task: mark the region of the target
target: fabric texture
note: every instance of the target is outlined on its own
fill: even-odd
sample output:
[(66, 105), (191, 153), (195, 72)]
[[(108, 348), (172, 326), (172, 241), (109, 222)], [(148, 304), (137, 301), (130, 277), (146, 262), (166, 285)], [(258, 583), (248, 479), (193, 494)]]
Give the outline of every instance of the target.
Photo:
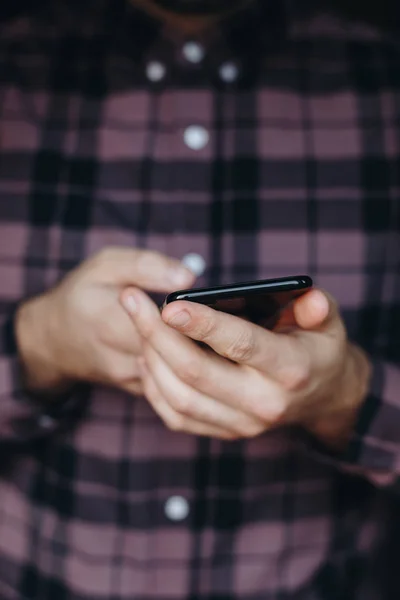
[[(399, 557), (400, 383), (400, 48), (396, 37), (330, 14), (305, 13), (263, 1), (201, 41), (205, 58), (191, 63), (183, 50), (185, 41), (119, 0), (80, 3), (56, 1), (51, 6), (13, 19), (3, 26), (0, 37), (0, 597), (5, 600), (234, 600), (397, 600), (400, 596)], [(349, 447), (343, 457), (331, 456), (296, 430), (275, 431), (257, 439), (228, 443), (168, 432), (145, 400), (98, 387), (77, 389), (60, 413), (50, 415), (23, 391), (13, 333), (13, 313), (18, 303), (49, 288), (86, 257), (108, 245), (151, 248), (180, 259), (189, 252), (202, 255), (208, 266), (198, 286), (305, 273), (338, 299), (351, 339), (370, 353), (374, 366), (372, 386)], [(186, 503), (188, 515), (174, 521), (167, 507), (171, 499)]]

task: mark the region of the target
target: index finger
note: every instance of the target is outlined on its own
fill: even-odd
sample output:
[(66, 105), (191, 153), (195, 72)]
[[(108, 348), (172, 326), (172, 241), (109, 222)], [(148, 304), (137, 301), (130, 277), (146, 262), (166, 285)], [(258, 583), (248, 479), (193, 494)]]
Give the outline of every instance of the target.
[(207, 306), (195, 303), (179, 301), (167, 306), (163, 311), (162, 315), (163, 321), (192, 339), (206, 344), (221, 356), (239, 364), (243, 364), (254, 368), (266, 374), (276, 381), (286, 380), (289, 372), (304, 367), (308, 360), (308, 355), (295, 339), (283, 334), (274, 333), (236, 316), (214, 310)]
[(173, 291), (178, 288), (189, 287), (194, 283), (195, 275), (183, 264), (177, 260), (155, 251), (123, 247), (107, 247), (91, 258), (88, 264), (99, 281), (107, 285), (112, 284), (123, 287), (125, 286), (134, 285), (147, 290), (163, 292)]
[[(243, 378), (243, 372), (236, 365), (213, 352), (207, 352), (192, 341), (189, 337), (167, 325), (161, 318), (159, 311), (156, 306), (141, 290), (129, 288), (121, 295), (121, 302), (131, 316), (141, 336), (155, 351), (179, 378), (191, 387), (220, 400), (225, 403), (233, 403), (239, 406), (238, 397), (243, 403), (249, 395), (248, 378)], [(256, 397), (249, 397), (248, 402), (248, 408), (258, 401)]]

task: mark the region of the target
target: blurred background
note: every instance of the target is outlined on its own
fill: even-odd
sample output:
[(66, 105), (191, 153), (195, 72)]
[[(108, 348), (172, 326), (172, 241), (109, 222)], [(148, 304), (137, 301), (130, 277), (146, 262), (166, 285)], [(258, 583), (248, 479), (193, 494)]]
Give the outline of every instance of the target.
[[(352, 17), (362, 18), (367, 22), (389, 29), (395, 29), (400, 28), (400, 2), (397, 0), (275, 0), (278, 2), (287, 1), (303, 3), (311, 6), (316, 4), (329, 6)], [(56, 0), (2, 0), (0, 3), (0, 19), (6, 19), (11, 17), (22, 10), (33, 9), (53, 2)], [(86, 0), (68, 0), (68, 4), (75, 3), (81, 6)]]

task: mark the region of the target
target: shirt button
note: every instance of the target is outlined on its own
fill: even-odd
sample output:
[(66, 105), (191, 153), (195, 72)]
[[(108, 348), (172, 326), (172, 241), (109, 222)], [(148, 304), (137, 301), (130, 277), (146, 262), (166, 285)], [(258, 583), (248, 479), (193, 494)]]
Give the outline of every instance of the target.
[(190, 253), (185, 255), (182, 262), (188, 269), (198, 277), (200, 277), (204, 272), (206, 268), (206, 262), (204, 258), (200, 255), (196, 253)]
[(189, 62), (195, 64), (199, 64), (203, 60), (205, 53), (204, 49), (199, 43), (192, 41), (188, 41), (190, 42), (185, 43), (182, 49), (183, 57)]
[(207, 130), (201, 126), (194, 125), (187, 127), (184, 133), (184, 139), (185, 143), (190, 149), (195, 150), (200, 150), (204, 148), (208, 144), (209, 140), (209, 134)]
[(153, 82), (158, 82), (162, 80), (165, 76), (166, 72), (166, 68), (163, 64), (157, 61), (152, 61), (147, 64), (146, 69), (146, 74), (149, 80)]
[(167, 518), (173, 521), (183, 521), (188, 516), (189, 512), (189, 503), (184, 497), (180, 496), (171, 496), (166, 502), (164, 507)]
[(222, 64), (219, 70), (219, 73), (222, 80), (227, 83), (231, 83), (235, 82), (238, 78), (239, 74), (239, 68), (235, 63), (231, 62), (227, 62)]
[(47, 430), (51, 430), (54, 426), (55, 424), (55, 420), (51, 417), (47, 415), (41, 415), (38, 419), (38, 424), (40, 428), (40, 429)]

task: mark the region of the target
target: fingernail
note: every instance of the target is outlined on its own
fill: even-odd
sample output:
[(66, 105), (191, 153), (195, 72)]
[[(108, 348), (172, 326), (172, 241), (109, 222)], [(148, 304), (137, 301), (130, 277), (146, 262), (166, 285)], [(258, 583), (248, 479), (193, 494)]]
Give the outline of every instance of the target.
[(187, 286), (191, 284), (193, 280), (193, 274), (186, 269), (179, 267), (170, 269), (169, 275), (169, 279), (173, 285), (179, 287), (183, 287)]
[(169, 320), (167, 321), (169, 325), (173, 326), (174, 327), (182, 327), (186, 325), (190, 322), (191, 318), (189, 313), (186, 311), (181, 311), (175, 315)]
[(123, 303), (126, 310), (131, 314), (136, 314), (138, 310), (138, 305), (136, 300), (134, 296), (133, 295), (129, 295), (124, 298)]

